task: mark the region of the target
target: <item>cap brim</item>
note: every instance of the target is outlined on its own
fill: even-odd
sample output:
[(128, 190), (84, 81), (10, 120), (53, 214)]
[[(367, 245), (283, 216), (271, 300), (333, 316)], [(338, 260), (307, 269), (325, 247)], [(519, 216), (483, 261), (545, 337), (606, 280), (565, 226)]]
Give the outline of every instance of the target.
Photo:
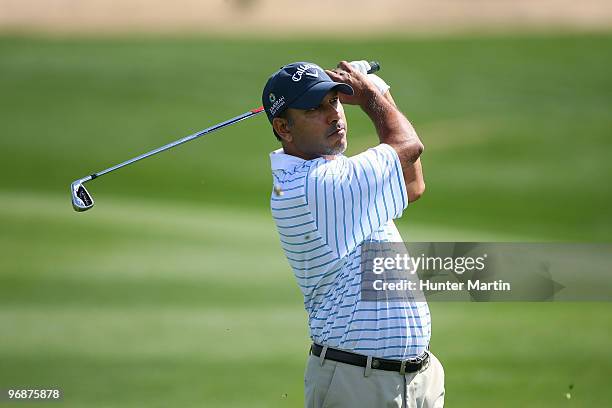
[(331, 90), (335, 89), (342, 93), (349, 95), (353, 95), (354, 93), (353, 88), (347, 84), (335, 82), (319, 82), (310, 88), (302, 95), (290, 104), (287, 107), (299, 109), (310, 109), (318, 107), (326, 94)]

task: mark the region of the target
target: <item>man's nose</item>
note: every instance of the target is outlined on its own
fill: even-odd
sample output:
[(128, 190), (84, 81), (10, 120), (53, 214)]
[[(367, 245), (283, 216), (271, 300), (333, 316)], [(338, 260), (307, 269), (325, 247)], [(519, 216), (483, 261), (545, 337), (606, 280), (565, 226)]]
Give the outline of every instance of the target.
[(330, 124), (334, 122), (336, 122), (341, 118), (340, 113), (341, 107), (339, 103), (335, 106), (333, 105), (329, 105), (327, 111), (328, 109), (327, 117), (328, 115), (328, 121)]

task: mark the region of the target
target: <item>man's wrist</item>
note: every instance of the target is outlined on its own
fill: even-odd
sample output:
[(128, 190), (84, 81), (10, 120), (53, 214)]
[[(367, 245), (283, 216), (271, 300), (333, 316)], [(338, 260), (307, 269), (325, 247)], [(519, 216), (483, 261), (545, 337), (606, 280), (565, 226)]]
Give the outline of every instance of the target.
[(374, 74), (368, 74), (368, 77), (370, 81), (374, 84), (380, 93), (380, 94), (385, 95), (390, 88), (390, 86), (381, 78), (378, 75)]
[(383, 95), (374, 87), (372, 87), (367, 89), (367, 97), (365, 97), (363, 103), (360, 105), (363, 111), (374, 121), (375, 125), (378, 120), (383, 116), (385, 112), (389, 109), (390, 105)]

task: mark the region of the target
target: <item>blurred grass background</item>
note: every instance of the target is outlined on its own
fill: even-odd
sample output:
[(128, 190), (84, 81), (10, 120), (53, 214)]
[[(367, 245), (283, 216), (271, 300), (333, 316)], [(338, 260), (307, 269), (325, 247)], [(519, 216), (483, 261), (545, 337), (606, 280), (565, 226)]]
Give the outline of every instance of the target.
[[(428, 192), (397, 222), (405, 240), (558, 241), (609, 242), (612, 236), (610, 201), (612, 114), (612, 35), (566, 33), (361, 40), (320, 39), (282, 41), (195, 36), (185, 37), (50, 38), (6, 35), (0, 37), (0, 251), (0, 386), (61, 386), (65, 392), (64, 407), (302, 406), (302, 377), (309, 337), (301, 297), (280, 247), (268, 209), (271, 182), (268, 153), (279, 147), (263, 115), (104, 177), (87, 185), (97, 204), (90, 212), (76, 215), (70, 207), (69, 182), (261, 105), (260, 91), (270, 73), (288, 61), (311, 60), (330, 68), (341, 59), (378, 59), (397, 103), (415, 125), (426, 147), (423, 161)], [(601, 406), (610, 401), (612, 305), (606, 303), (486, 304), (433, 303), (433, 349), (446, 368), (447, 406)], [(377, 143), (372, 127), (356, 107), (348, 107), (350, 155)], [(573, 384), (571, 401), (565, 396)]]

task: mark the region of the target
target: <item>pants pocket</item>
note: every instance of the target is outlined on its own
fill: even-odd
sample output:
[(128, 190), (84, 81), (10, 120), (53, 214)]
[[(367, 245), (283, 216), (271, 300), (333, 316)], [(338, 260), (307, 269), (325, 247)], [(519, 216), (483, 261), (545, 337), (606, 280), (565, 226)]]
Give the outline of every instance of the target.
[(321, 408), (324, 406), (325, 400), (329, 392), (336, 371), (337, 363), (326, 359), (322, 367), (320, 364), (320, 358), (311, 355), (308, 360), (305, 376), (305, 408)]

